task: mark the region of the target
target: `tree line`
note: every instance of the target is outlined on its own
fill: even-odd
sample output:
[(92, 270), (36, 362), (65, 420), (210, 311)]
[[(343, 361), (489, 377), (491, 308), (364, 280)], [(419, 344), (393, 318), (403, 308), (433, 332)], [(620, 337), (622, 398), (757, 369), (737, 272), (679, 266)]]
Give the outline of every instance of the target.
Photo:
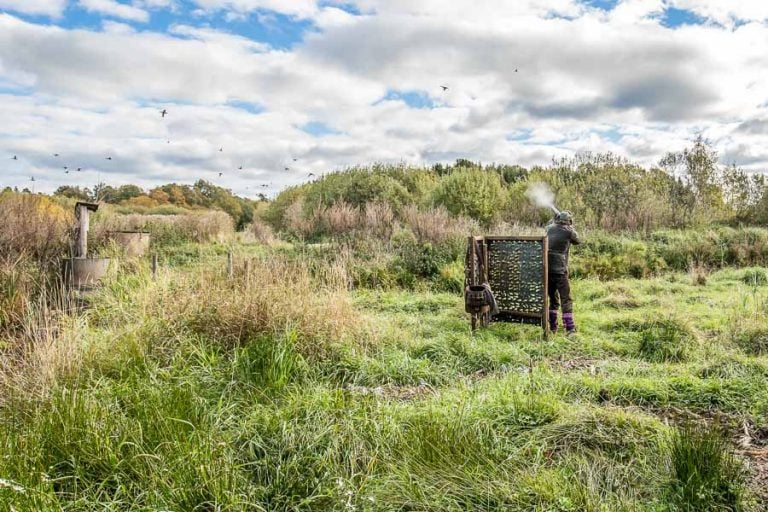
[(310, 217), (319, 210), (341, 203), (363, 210), (370, 203), (386, 203), (396, 214), (407, 205), (444, 209), (456, 216), (469, 217), (487, 228), (499, 223), (537, 225), (547, 221), (552, 212), (535, 207), (526, 197), (527, 188), (534, 182), (546, 183), (556, 195), (557, 205), (574, 213), (579, 224), (610, 231), (650, 231), (662, 228), (688, 228), (710, 223), (760, 225), (768, 223), (768, 189), (764, 176), (759, 173), (751, 174), (733, 165), (720, 165), (717, 152), (699, 135), (688, 148), (667, 154), (654, 166), (646, 168), (612, 154), (584, 153), (552, 162), (548, 165), (525, 168), (517, 165), (483, 164), (461, 159), (450, 165), (438, 164), (430, 167), (416, 168), (405, 165), (379, 165), (351, 168), (342, 172), (329, 174), (314, 182), (286, 189), (269, 204), (262, 216), (277, 229), (285, 228), (287, 213), (295, 216), (298, 204), (306, 217)]

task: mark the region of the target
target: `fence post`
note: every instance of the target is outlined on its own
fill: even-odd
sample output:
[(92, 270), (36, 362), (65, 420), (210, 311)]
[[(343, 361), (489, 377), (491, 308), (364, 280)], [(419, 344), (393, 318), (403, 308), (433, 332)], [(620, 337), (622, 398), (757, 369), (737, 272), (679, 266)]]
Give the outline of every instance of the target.
[(230, 250), (227, 254), (227, 274), (229, 278), (233, 278), (233, 255), (231, 251)]
[(152, 255), (151, 264), (152, 279), (156, 281), (158, 266), (158, 258), (157, 253), (153, 253)]

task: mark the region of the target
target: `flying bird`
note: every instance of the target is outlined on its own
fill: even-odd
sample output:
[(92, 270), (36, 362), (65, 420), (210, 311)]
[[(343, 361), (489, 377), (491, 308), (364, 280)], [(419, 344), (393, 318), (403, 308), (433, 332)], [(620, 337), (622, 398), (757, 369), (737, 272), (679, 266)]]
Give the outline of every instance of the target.
[(310, 173), (309, 172), (308, 177), (310, 177), (317, 176), (313, 173)]
[(65, 170), (65, 174), (69, 174), (70, 171), (69, 170)]
[(110, 155), (110, 157), (106, 157), (106, 160), (110, 160), (111, 162), (112, 158)]
[(219, 152), (223, 152), (223, 148), (222, 146), (219, 150)]
[(167, 144), (170, 144), (171, 141), (169, 140), (167, 140)]
[(443, 85), (439, 86), (442, 88), (443, 92), (447, 91), (450, 88), (447, 86)]
[(238, 170), (242, 170), (243, 168), (242, 164), (241, 166), (238, 167)]
[(33, 175), (31, 178), (30, 176), (30, 181), (33, 182), (35, 182), (35, 179)]
[(164, 109), (159, 113), (161, 113), (161, 117), (164, 118), (168, 113), (166, 109)]
[(14, 160), (18, 160), (18, 158), (15, 154), (12, 158)]
[(298, 158), (293, 158), (294, 163), (295, 162), (298, 161)]
[(82, 169), (79, 167), (75, 170), (79, 171), (77, 172), (81, 172)]
[(285, 171), (289, 171), (291, 169), (289, 167), (285, 167), (284, 169)]
[(63, 166), (63, 168), (65, 171), (68, 170), (68, 166)]
[(221, 172), (219, 172), (218, 175), (220, 177), (224, 174)]
[(517, 73), (518, 72), (518, 68), (515, 68), (514, 72)]
[(54, 157), (58, 157), (61, 156), (57, 153), (53, 154)]

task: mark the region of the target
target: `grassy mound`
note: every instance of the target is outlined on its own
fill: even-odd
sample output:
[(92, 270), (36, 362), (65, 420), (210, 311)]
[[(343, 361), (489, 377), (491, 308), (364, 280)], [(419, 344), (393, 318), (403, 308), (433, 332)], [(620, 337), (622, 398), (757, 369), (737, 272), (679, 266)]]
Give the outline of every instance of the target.
[(614, 328), (629, 331), (637, 338), (637, 354), (642, 358), (650, 362), (660, 363), (665, 362), (680, 362), (685, 360), (693, 347), (696, 340), (696, 334), (686, 322), (674, 317), (667, 318), (634, 320), (620, 320), (614, 324)]

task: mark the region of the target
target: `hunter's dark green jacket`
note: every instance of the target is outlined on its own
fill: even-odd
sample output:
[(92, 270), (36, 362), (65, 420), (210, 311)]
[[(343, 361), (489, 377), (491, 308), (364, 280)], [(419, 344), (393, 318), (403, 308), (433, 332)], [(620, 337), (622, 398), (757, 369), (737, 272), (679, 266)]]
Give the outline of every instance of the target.
[(547, 230), (548, 246), (548, 270), (550, 274), (566, 274), (568, 270), (568, 263), (570, 244), (577, 245), (582, 242), (577, 233), (570, 225), (558, 224), (555, 223), (548, 226)]

